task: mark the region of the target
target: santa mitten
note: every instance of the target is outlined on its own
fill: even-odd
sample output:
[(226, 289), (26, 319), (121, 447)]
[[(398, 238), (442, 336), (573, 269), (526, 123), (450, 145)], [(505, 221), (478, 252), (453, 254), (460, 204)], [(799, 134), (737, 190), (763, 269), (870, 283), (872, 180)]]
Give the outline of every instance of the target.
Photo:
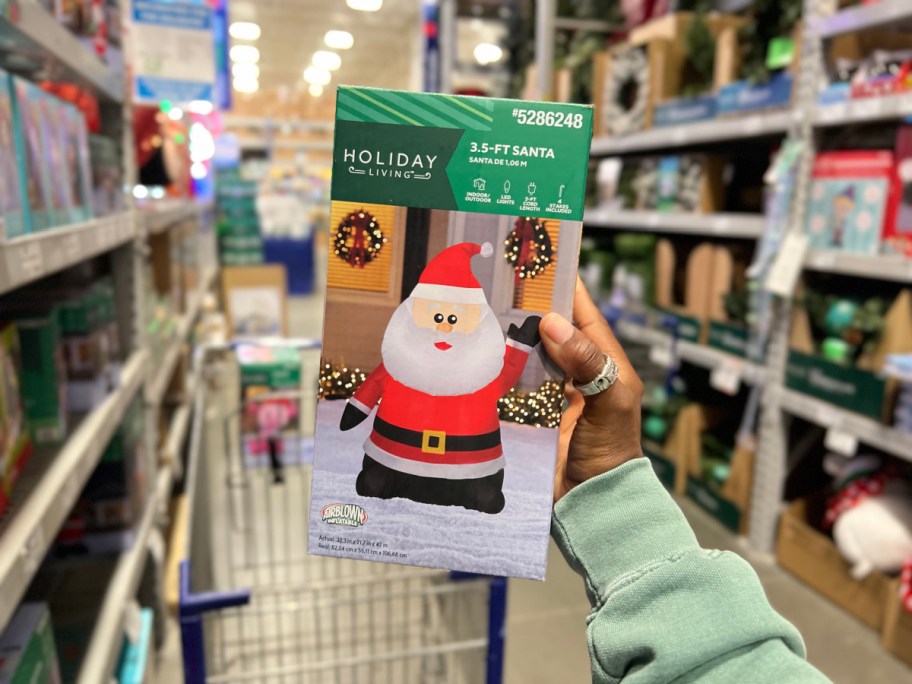
[(542, 317), (533, 315), (526, 318), (521, 327), (517, 327), (514, 323), (508, 327), (507, 338), (532, 348), (540, 342), (539, 325)]
[(347, 402), (340, 421), (340, 430), (346, 431), (356, 426), (365, 420), (368, 416), (368, 415), (351, 403)]

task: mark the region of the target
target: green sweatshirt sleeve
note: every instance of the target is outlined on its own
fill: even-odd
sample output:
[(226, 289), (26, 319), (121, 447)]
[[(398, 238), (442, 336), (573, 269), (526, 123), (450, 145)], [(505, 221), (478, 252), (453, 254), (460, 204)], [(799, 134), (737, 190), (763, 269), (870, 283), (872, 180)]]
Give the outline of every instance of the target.
[(829, 681), (805, 660), (804, 644), (797, 630), (770, 607), (758, 578), (749, 564), (734, 553), (701, 549), (684, 515), (657, 479), (647, 458), (638, 458), (574, 488), (556, 504), (551, 532), (569, 565), (583, 577), (592, 608), (588, 621), (588, 639), (594, 683), (653, 683), (677, 681), (731, 682), (824, 682)]

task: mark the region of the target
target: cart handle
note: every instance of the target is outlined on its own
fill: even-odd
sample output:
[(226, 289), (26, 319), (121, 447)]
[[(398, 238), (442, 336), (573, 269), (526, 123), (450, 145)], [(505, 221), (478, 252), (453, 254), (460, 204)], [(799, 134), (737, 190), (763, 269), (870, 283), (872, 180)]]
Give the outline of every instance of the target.
[(249, 589), (243, 589), (221, 592), (206, 592), (193, 594), (190, 588), (190, 568), (188, 558), (180, 561), (179, 572), (180, 576), (179, 615), (183, 617), (199, 616), (205, 613), (227, 608), (243, 606), (249, 603), (251, 593)]

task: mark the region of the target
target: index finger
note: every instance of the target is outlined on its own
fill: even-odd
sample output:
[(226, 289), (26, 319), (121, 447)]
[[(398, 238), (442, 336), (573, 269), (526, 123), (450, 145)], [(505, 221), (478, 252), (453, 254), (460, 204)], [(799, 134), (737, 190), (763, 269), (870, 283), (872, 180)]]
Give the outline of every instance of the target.
[(635, 391), (642, 387), (642, 383), (632, 366), (623, 348), (598, 308), (594, 303), (579, 276), (577, 280), (573, 306), (573, 319), (577, 327), (596, 343), (602, 351), (610, 356), (618, 367), (618, 374), (621, 381)]

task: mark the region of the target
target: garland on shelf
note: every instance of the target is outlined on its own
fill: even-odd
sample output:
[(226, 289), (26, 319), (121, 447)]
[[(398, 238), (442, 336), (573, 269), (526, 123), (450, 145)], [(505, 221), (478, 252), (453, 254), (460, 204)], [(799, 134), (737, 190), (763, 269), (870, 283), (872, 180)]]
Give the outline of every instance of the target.
[(642, 130), (645, 126), (647, 105), (649, 90), (649, 65), (645, 50), (638, 48), (633, 48), (612, 56), (611, 65), (603, 95), (603, 115), (605, 128), (615, 135), (621, 135)]
[(547, 381), (537, 390), (525, 392), (513, 388), (504, 396), (498, 400), (499, 416), (501, 420), (530, 425), (556, 428), (560, 423), (563, 395), (559, 382)]
[(341, 364), (326, 363), (321, 367), (318, 391), (318, 399), (348, 399), (368, 376), (358, 368), (350, 369)]
[(504, 258), (513, 268), (515, 272), (515, 284), (518, 286), (522, 279), (531, 279), (543, 272), (552, 261), (553, 249), (550, 236), (547, 231), (545, 222), (533, 217), (521, 217), (516, 220), (513, 229), (504, 244), (506, 248)]
[(334, 239), (334, 252), (341, 259), (353, 267), (363, 268), (378, 256), (383, 246), (387, 242), (375, 217), (362, 209), (345, 217), (338, 225)]

